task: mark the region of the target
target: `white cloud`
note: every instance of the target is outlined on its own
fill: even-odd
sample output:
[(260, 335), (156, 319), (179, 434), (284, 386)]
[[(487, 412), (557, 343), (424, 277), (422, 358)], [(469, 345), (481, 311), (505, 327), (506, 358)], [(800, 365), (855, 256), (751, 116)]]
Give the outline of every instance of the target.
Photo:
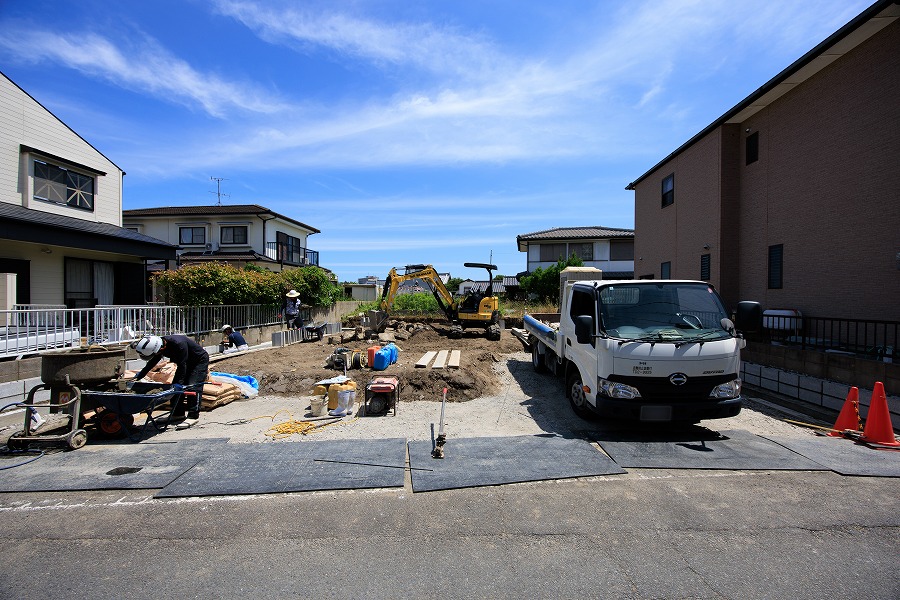
[(172, 100), (191, 107), (198, 106), (213, 117), (223, 117), (233, 109), (254, 113), (272, 113), (286, 108), (284, 103), (271, 99), (264, 93), (245, 83), (230, 82), (212, 74), (202, 73), (183, 60), (173, 56), (151, 39), (145, 38), (135, 47), (126, 48), (117, 46), (109, 39), (96, 34), (87, 33), (68, 35), (25, 27), (15, 27), (6, 22), (0, 28), (6, 32), (0, 38), (0, 46), (20, 60), (37, 63), (46, 61), (58, 63), (123, 88), (150, 94), (164, 100)]
[(300, 6), (296, 3), (260, 3), (247, 1), (220, 0), (215, 3), (220, 13), (237, 20), (266, 40), (312, 50), (323, 48), (348, 57), (378, 64), (413, 66), (424, 70), (446, 74), (455, 73), (471, 76), (476, 73), (482, 76), (494, 71), (503, 64), (496, 64), (501, 58), (490, 43), (474, 33), (464, 34), (453, 28), (438, 26), (432, 23), (399, 23), (350, 15), (345, 4), (329, 2), (324, 7)]

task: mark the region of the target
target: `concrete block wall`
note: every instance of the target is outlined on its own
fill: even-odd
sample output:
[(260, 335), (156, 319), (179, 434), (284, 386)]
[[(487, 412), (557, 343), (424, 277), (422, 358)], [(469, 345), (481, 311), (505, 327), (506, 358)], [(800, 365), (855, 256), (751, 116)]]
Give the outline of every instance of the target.
[[(819, 378), (779, 368), (760, 365), (746, 362), (742, 362), (741, 378), (745, 385), (765, 391), (769, 391), (792, 399), (819, 407), (836, 411), (840, 411), (845, 402), (851, 386), (848, 384)], [(895, 395), (899, 390), (885, 388), (886, 396), (892, 422), (895, 428), (900, 428), (900, 396)], [(860, 405), (860, 413), (863, 418), (867, 416), (872, 396), (875, 379), (864, 387), (858, 384)]]

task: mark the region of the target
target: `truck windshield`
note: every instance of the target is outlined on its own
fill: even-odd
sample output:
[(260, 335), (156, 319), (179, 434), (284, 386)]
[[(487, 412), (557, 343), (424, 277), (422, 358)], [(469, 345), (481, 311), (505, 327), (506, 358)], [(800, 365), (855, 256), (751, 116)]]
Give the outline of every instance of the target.
[(609, 336), (617, 339), (680, 343), (695, 341), (712, 341), (732, 337), (723, 322), (727, 317), (724, 307), (714, 288), (704, 283), (678, 282), (635, 283), (631, 284), (612, 285), (600, 289), (599, 305), (602, 327)]

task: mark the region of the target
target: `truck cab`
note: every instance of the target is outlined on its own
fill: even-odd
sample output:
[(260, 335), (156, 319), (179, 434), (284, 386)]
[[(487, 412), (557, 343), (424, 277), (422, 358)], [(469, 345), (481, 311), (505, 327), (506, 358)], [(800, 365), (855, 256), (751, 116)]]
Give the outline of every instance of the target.
[[(566, 393), (575, 412), (584, 417), (594, 413), (602, 416), (647, 421), (694, 421), (734, 416), (741, 410), (740, 350), (745, 344), (714, 287), (707, 282), (680, 280), (647, 280), (603, 281), (567, 282), (563, 291), (559, 329), (551, 336), (536, 330), (535, 367), (548, 368), (565, 378)], [(754, 321), (761, 318), (758, 303), (740, 303), (738, 319), (747, 330), (754, 330)]]

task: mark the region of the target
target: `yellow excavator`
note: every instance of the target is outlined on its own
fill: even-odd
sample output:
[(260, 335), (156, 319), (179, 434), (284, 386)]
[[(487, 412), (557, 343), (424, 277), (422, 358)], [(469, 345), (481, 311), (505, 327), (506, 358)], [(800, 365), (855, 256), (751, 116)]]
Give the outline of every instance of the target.
[(445, 286), (437, 272), (432, 265), (406, 265), (404, 274), (399, 274), (393, 267), (387, 276), (379, 308), (387, 314), (392, 305), (400, 285), (405, 281), (419, 280), (428, 285), (439, 306), (444, 313), (451, 325), (450, 337), (455, 338), (461, 337), (465, 328), (483, 328), (489, 340), (500, 340), (501, 332), (499, 321), (499, 299), (493, 292), (492, 272), (498, 269), (496, 265), (481, 263), (464, 263), (464, 267), (483, 268), (488, 271), (488, 285), (484, 293), (470, 293), (456, 300)]

